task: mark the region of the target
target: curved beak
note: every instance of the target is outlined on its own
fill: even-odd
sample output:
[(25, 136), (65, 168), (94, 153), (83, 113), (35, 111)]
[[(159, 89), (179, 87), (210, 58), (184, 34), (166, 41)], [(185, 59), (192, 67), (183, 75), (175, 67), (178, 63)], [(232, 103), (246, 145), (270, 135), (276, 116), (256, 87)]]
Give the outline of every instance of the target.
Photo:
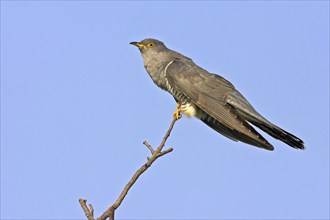
[(140, 49), (146, 46), (144, 45), (139, 42), (130, 42), (130, 44), (131, 44), (138, 47)]

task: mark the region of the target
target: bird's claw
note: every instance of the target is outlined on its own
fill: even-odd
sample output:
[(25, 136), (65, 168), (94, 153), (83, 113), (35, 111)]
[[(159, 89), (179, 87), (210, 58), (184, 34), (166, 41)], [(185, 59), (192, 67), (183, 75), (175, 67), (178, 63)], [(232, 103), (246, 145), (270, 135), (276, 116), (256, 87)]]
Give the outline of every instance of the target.
[(180, 110), (181, 104), (180, 100), (178, 103), (177, 101), (177, 109), (173, 114), (174, 118), (177, 120), (181, 118), (182, 117), (181, 112), (181, 108)]
[(180, 108), (179, 110), (178, 108), (173, 114), (174, 118), (177, 120), (181, 118), (182, 117), (181, 112)]

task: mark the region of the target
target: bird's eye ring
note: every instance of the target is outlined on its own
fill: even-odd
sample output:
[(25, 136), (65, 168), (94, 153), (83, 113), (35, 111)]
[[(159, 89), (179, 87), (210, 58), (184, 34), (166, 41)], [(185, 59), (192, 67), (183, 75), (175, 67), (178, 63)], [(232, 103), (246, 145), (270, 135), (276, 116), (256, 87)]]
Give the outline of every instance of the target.
[(149, 43), (147, 46), (150, 48), (154, 47), (154, 43)]

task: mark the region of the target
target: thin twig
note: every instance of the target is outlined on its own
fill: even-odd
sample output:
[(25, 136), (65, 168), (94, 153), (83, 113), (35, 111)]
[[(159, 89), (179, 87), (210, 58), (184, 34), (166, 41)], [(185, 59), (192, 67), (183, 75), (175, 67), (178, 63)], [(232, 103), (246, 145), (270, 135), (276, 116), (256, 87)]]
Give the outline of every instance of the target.
[(90, 204), (89, 203), (89, 208), (87, 207), (86, 202), (87, 200), (85, 199), (81, 199), (80, 197), (79, 202), (88, 220), (95, 220), (93, 215), (94, 215), (93, 211), (94, 212), (93, 206)]
[(156, 151), (161, 152), (161, 151), (165, 144), (168, 138), (169, 137), (172, 130), (176, 121), (178, 120), (174, 118), (171, 123), (168, 130), (163, 138), (161, 143), (157, 149), (156, 150)]
[(152, 155), (154, 153), (154, 149), (150, 146), (152, 145), (149, 145), (147, 141), (144, 141), (143, 143), (150, 151)]
[[(160, 144), (155, 151), (151, 146), (145, 140), (143, 143), (150, 151), (152, 155), (148, 158), (147, 162), (140, 167), (135, 173), (126, 185), (121, 193), (117, 199), (101, 216), (96, 219), (98, 220), (106, 220), (108, 217), (110, 220), (114, 220), (114, 215), (115, 211), (121, 204), (127, 194), (129, 190), (134, 184), (143, 172), (145, 172), (153, 163), (156, 159), (174, 150), (172, 149), (174, 148), (170, 148), (163, 151), (162, 150), (172, 130), (177, 119), (174, 118), (171, 123), (167, 131)], [(79, 201), (84, 212), (88, 220), (95, 220), (93, 214), (94, 210), (91, 204), (89, 210), (86, 204), (86, 200), (80, 199)]]
[(170, 149), (165, 150), (161, 152), (160, 151), (161, 156), (162, 156), (173, 151), (173, 148), (168, 148)]

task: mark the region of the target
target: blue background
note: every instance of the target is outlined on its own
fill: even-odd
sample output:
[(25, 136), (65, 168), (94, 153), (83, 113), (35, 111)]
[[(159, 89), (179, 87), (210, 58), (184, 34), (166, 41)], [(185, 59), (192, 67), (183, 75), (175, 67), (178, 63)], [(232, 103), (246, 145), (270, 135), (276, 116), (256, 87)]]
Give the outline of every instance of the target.
[(231, 81), (266, 118), (303, 139), (307, 147), (307, 151), (297, 151), (268, 136), (264, 135), (276, 148), (273, 153), (241, 143), (234, 142), (218, 134), (196, 119), (183, 118), (176, 125), (165, 147), (174, 147), (173, 152), (161, 158), (137, 181), (116, 213), (116, 218), (125, 219), (329, 219), (329, 1), (255, 1), (183, 2), (49, 1), (1, 1), (1, 219), (83, 219), (84, 215), (78, 202), (81, 197), (93, 204), (97, 217), (113, 203), (131, 176), (146, 160), (150, 153), (142, 143), (146, 139), (152, 146), (157, 147), (171, 122), (176, 105), (172, 97), (155, 86), (145, 71), (139, 51), (128, 43), (150, 37), (161, 39), (170, 48), (178, 51), (193, 59), (198, 65)]

